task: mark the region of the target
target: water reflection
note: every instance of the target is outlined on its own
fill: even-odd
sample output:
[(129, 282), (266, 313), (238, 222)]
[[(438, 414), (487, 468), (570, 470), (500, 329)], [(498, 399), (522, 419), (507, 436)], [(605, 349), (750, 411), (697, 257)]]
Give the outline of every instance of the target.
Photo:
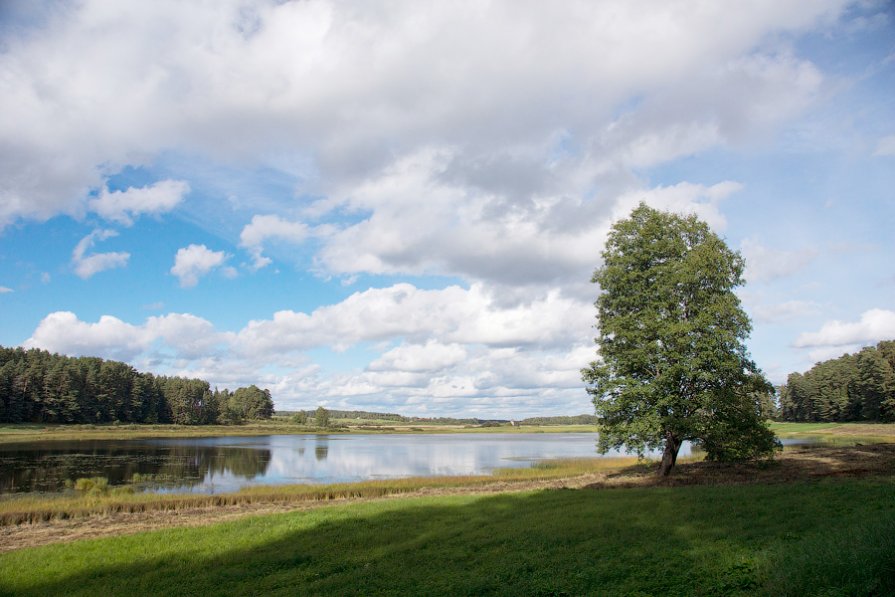
[[(61, 490), (66, 482), (82, 477), (107, 477), (111, 485), (128, 484), (137, 473), (142, 481), (139, 487), (152, 491), (183, 491), (214, 492), (233, 491), (248, 485), (296, 483), (329, 483), (400, 477), (484, 474), (501, 467), (527, 467), (539, 460), (596, 456), (596, 433), (564, 433), (560, 434), (393, 435), (320, 435), (162, 439), (150, 440), (34, 443), (26, 445), (0, 445), (0, 493)], [(690, 454), (690, 446), (685, 443), (680, 456)]]
[(271, 450), (259, 446), (243, 447), (181, 443), (169, 443), (130, 441), (83, 441), (79, 442), (47, 442), (16, 446), (0, 446), (0, 493), (47, 491), (59, 491), (70, 481), (83, 477), (106, 477), (111, 485), (122, 485), (141, 478), (143, 484), (160, 488), (168, 486), (188, 487), (206, 484), (217, 478), (238, 478), (249, 480), (265, 474), (271, 460)]

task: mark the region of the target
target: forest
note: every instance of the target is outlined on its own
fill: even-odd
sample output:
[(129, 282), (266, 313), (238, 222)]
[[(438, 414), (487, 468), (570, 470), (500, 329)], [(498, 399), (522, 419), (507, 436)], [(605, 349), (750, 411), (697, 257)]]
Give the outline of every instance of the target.
[(0, 347), (0, 423), (168, 423), (190, 425), (213, 424), (236, 424), (245, 420), (270, 418), (273, 413), (273, 403), (270, 393), (253, 385), (233, 391), (211, 389), (208, 382), (200, 379), (160, 376), (139, 372), (126, 363), (93, 357), (69, 357), (50, 353), (44, 350)]
[(781, 418), (786, 421), (818, 422), (876, 421), (895, 422), (895, 341), (882, 341), (874, 347), (867, 347), (854, 354), (850, 354), (818, 363), (805, 373), (793, 373), (788, 376), (787, 383), (779, 388)]

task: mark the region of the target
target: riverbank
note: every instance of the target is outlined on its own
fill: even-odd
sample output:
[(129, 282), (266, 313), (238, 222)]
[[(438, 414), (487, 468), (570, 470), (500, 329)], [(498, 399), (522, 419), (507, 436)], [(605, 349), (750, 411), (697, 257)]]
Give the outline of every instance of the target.
[(895, 444), (873, 446), (800, 448), (784, 451), (774, 463), (723, 465), (702, 462), (682, 463), (670, 479), (656, 478), (652, 466), (618, 462), (615, 467), (538, 479), (491, 479), (478, 485), (421, 486), (402, 496), (318, 498), (277, 504), (260, 500), (229, 506), (106, 514), (3, 528), (44, 530), (47, 537), (66, 529), (75, 537), (101, 538), (21, 549), (0, 555), (1, 592), (20, 595), (239, 594), (557, 594), (630, 593), (663, 594), (887, 594), (895, 589), (895, 501)]
[[(334, 427), (324, 428), (294, 424), (284, 417), (276, 417), (270, 420), (249, 422), (241, 425), (147, 425), (137, 424), (74, 425), (52, 424), (0, 424), (0, 444), (8, 444), (41, 441), (112, 440), (238, 436), (342, 434), (363, 433), (439, 434), (500, 433), (512, 434), (527, 433), (596, 433), (599, 427), (593, 425), (474, 425), (420, 424), (360, 421), (340, 422)], [(808, 438), (846, 444), (857, 442), (895, 442), (895, 423), (800, 423), (772, 422), (769, 427), (781, 438)]]
[(832, 478), (880, 477), (895, 476), (895, 444), (842, 447), (823, 446), (787, 448), (774, 461), (731, 465), (683, 460), (668, 479), (655, 475), (655, 464), (630, 458), (573, 459), (549, 462), (529, 468), (501, 469), (488, 476), (428, 477), (323, 485), (259, 486), (232, 493), (212, 495), (131, 493), (120, 489), (65, 495), (11, 495), (0, 500), (0, 551), (90, 537), (113, 535), (163, 527), (203, 525), (248, 515), (311, 508), (331, 503), (363, 502), (373, 499), (432, 495), (487, 494), (562, 488), (668, 487), (718, 485), (777, 484)]
[(127, 424), (86, 425), (72, 424), (0, 424), (0, 444), (8, 444), (41, 441), (113, 440), (237, 436), (337, 434), (350, 433), (378, 433), (435, 434), (446, 433), (592, 433), (597, 431), (597, 427), (592, 425), (529, 425), (522, 426), (502, 425), (457, 425), (377, 424), (358, 422), (325, 428), (293, 424), (282, 418), (277, 418), (267, 421), (256, 421), (240, 425), (171, 425)]

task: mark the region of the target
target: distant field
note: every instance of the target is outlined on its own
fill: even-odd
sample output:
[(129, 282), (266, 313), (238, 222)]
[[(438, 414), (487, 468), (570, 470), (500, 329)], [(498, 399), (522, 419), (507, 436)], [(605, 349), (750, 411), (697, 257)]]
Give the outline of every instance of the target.
[(538, 433), (595, 432), (597, 427), (590, 425), (529, 425), (513, 427), (509, 424), (498, 426), (395, 423), (387, 421), (335, 421), (332, 427), (326, 429), (290, 423), (287, 419), (277, 418), (269, 421), (257, 421), (240, 425), (159, 425), (137, 424), (73, 425), (51, 424), (0, 424), (0, 443), (7, 443), (52, 440), (123, 439), (137, 439), (159, 437), (191, 437), (240, 436), (279, 434), (360, 433)]
[(780, 437), (793, 437), (806, 436), (819, 437), (825, 439), (838, 439), (856, 441), (863, 439), (867, 441), (895, 441), (895, 423), (799, 423), (775, 422), (770, 425), (771, 429)]
[(179, 528), (20, 550), (0, 555), (0, 593), (12, 595), (296, 595), (573, 595), (596, 594), (744, 595), (879, 595), (895, 593), (895, 482), (891, 477), (860, 480), (835, 480), (764, 485), (614, 489), (562, 489), (495, 495), (456, 495), (378, 500), (242, 519), (200, 528)]
[[(275, 417), (268, 421), (257, 421), (240, 425), (209, 425), (205, 426), (116, 424), (96, 425), (78, 425), (38, 424), (0, 425), (0, 444), (7, 443), (48, 440), (135, 439), (155, 437), (206, 437), (232, 435), (239, 436), (282, 434), (351, 433), (592, 433), (599, 430), (596, 425), (467, 425), (395, 422), (386, 420), (334, 419), (332, 428), (324, 429), (294, 424), (285, 417)], [(895, 424), (869, 423), (775, 423), (770, 426), (780, 437), (810, 436), (835, 441), (895, 441)]]

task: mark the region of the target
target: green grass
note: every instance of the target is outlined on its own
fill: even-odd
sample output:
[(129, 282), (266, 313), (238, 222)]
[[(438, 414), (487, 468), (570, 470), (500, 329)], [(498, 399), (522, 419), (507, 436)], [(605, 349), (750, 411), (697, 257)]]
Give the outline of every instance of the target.
[(770, 424), (771, 430), (780, 437), (791, 438), (808, 437), (832, 444), (895, 442), (895, 423), (870, 423), (866, 422), (844, 423), (803, 423), (775, 422)]
[(783, 422), (772, 422), (769, 427), (777, 433), (813, 433), (819, 431), (834, 429), (841, 426), (841, 423), (805, 423)]
[(895, 483), (891, 478), (768, 485), (596, 490), (552, 490), (492, 496), (452, 496), (390, 499), (243, 519), (202, 528), (180, 528), (15, 551), (0, 556), (0, 592), (11, 595), (449, 595), (756, 595), (883, 595), (895, 592)]

